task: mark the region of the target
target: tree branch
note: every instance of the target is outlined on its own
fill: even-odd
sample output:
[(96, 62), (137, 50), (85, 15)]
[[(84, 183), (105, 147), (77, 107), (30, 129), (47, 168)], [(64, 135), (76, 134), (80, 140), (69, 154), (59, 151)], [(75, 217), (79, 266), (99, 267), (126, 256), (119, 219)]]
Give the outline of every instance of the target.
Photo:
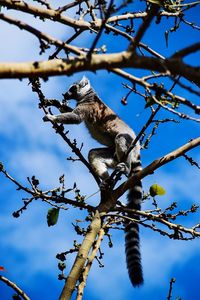
[(194, 44), (189, 46), (176, 52), (172, 57), (173, 58), (182, 58), (189, 54), (194, 53), (200, 50), (200, 43), (196, 43)]
[(4, 282), (5, 283), (15, 291), (17, 292), (17, 294), (25, 300), (30, 300), (30, 299), (23, 290), (22, 290), (14, 283), (5, 277), (0, 275), (0, 280)]
[(79, 278), (82, 273), (85, 263), (88, 257), (89, 252), (95, 241), (96, 237), (98, 234), (101, 228), (101, 220), (98, 211), (96, 211), (91, 223), (88, 228), (87, 232), (83, 241), (80, 247), (77, 255), (73, 265), (69, 274), (66, 280), (64, 287), (60, 296), (59, 300), (69, 300), (75, 288), (77, 282)]
[(132, 55), (125, 51), (119, 53), (105, 54), (93, 54), (90, 61), (86, 56), (76, 57), (72, 57), (68, 59), (61, 59), (46, 61), (40, 61), (21, 63), (0, 63), (0, 78), (21, 78), (44, 77), (59, 75), (70, 75), (82, 71), (94, 71), (104, 69), (111, 71), (114, 68), (130, 68), (145, 69), (153, 71), (164, 72), (169, 71), (172, 75), (176, 76), (177, 74), (186, 78), (197, 84), (200, 84), (200, 76), (199, 67), (193, 67), (186, 64), (178, 59), (167, 59), (163, 60), (151, 57)]
[[(121, 208), (122, 207), (118, 207), (112, 210), (122, 212), (127, 212), (129, 216), (129, 217), (119, 215), (118, 218), (128, 218), (129, 220), (133, 219), (131, 217), (131, 215), (136, 214), (146, 219), (146, 220), (150, 220), (155, 221), (166, 226), (168, 229), (173, 230), (175, 231), (173, 232), (177, 232), (179, 231), (190, 235), (194, 238), (195, 237), (200, 237), (200, 232), (195, 230), (195, 226), (191, 228), (189, 228), (182, 226), (183, 225), (173, 223), (163, 218), (162, 213), (159, 215), (158, 213), (158, 215), (143, 211), (139, 210), (129, 209), (125, 207)], [(142, 220), (140, 221), (138, 221), (138, 223), (145, 226), (145, 222), (144, 224)], [(112, 214), (107, 214), (107, 216), (112, 216)], [(135, 222), (136, 222), (136, 220), (132, 220)]]
[(81, 282), (78, 287), (77, 296), (76, 300), (82, 300), (83, 294), (84, 289), (86, 284), (87, 278), (93, 262), (97, 254), (97, 252), (99, 249), (104, 236), (105, 232), (103, 228), (101, 228), (98, 234), (98, 237), (93, 246), (93, 249), (90, 255), (87, 260), (87, 263), (82, 274), (82, 278), (83, 278)]
[[(141, 18), (143, 19), (147, 16), (148, 12), (139, 12), (135, 13), (128, 13), (120, 15), (113, 16), (109, 18), (108, 17), (107, 23), (115, 23), (113, 22), (128, 20)], [(181, 13), (180, 11), (171, 13), (165, 11), (161, 11), (159, 14), (159, 16), (164, 17), (162, 16), (171, 17), (178, 17)]]
[(0, 0), (0, 6), (5, 7), (9, 8), (7, 9), (12, 9), (21, 11), (25, 12), (34, 16), (38, 16), (42, 18), (50, 19), (50, 20), (64, 24), (74, 28), (89, 29), (90, 29), (91, 25), (89, 22), (76, 20), (69, 17), (67, 17), (61, 14), (61, 12), (53, 9), (46, 9), (38, 6), (34, 6), (25, 2), (21, 0), (17, 1), (9, 0)]
[(142, 38), (149, 26), (155, 16), (158, 12), (160, 8), (160, 6), (158, 5), (152, 4), (148, 12), (147, 11), (147, 16), (145, 17), (143, 22), (139, 28), (139, 29), (136, 35), (132, 40), (128, 48), (128, 52), (132, 52), (133, 53), (138, 45)]
[(25, 23), (21, 21), (5, 15), (1, 13), (0, 14), (0, 19), (16, 26), (21, 29), (23, 29), (31, 33), (37, 37), (40, 41), (42, 39), (46, 41), (50, 44), (52, 44), (56, 46), (76, 54), (79, 55), (84, 53), (76, 47), (74, 46), (69, 45), (44, 33)]
[[(146, 82), (144, 76), (143, 78), (139, 78), (125, 71), (118, 68), (117, 68), (110, 70), (114, 73), (122, 77), (127, 79), (133, 83), (144, 87), (147, 91), (152, 90), (156, 92), (159, 89), (163, 94), (164, 95), (170, 97), (173, 101), (174, 102), (180, 103), (183, 105), (187, 106), (192, 109), (193, 109), (196, 114), (200, 114), (200, 106), (195, 104), (187, 99), (175, 94), (174, 94), (168, 90), (166, 90), (163, 88), (154, 84), (149, 84), (151, 83)], [(164, 73), (162, 76), (167, 76), (170, 74)], [(163, 104), (158, 101), (157, 100), (157, 104), (159, 105)], [(127, 86), (127, 88), (128, 88), (134, 91), (134, 89), (130, 87)], [(163, 105), (163, 106), (166, 110), (166, 106)], [(182, 113), (178, 112), (179, 116)], [(151, 75), (156, 77), (158, 77), (155, 75)], [(157, 74), (160, 75), (161, 77), (161, 75), (162, 74)], [(148, 76), (147, 80), (149, 78)]]
[(194, 139), (175, 150), (158, 159), (154, 160), (153, 162), (143, 169), (136, 174), (138, 175), (131, 176), (127, 181), (122, 184), (116, 189), (114, 190), (112, 195), (115, 200), (116, 200), (120, 197), (138, 181), (136, 180), (140, 180), (145, 177), (153, 173), (154, 173), (155, 170), (168, 163), (181, 156), (185, 153), (194, 148), (200, 145), (200, 137), (199, 137), (195, 139)]

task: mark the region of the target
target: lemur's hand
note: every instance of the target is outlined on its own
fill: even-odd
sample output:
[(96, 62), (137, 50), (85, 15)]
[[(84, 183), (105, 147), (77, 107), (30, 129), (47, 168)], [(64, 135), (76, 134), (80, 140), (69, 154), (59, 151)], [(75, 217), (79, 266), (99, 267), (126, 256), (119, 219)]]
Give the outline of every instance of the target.
[(54, 116), (50, 114), (48, 114), (44, 116), (43, 119), (44, 122), (51, 121), (53, 122), (54, 120)]
[(128, 176), (130, 172), (130, 170), (127, 165), (123, 162), (120, 163), (119, 162), (115, 168), (116, 171), (119, 172), (123, 173), (125, 176)]

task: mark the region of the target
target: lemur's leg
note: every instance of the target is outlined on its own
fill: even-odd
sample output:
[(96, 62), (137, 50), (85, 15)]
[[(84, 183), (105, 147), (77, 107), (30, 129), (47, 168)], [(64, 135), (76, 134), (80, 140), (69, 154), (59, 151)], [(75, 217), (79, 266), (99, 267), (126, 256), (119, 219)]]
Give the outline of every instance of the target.
[(123, 133), (125, 134), (118, 134), (115, 139), (115, 154), (117, 158), (118, 163), (116, 168), (128, 175), (130, 173), (131, 169), (131, 159), (132, 153), (129, 153), (128, 157), (126, 154), (131, 145), (132, 141), (133, 143), (133, 138), (131, 135), (127, 134)]
[(117, 162), (115, 158), (115, 153), (114, 148), (94, 148), (96, 149), (91, 149), (89, 152), (88, 158), (91, 165), (95, 173), (103, 180), (105, 180), (109, 178), (108, 168), (115, 168), (115, 167), (117, 164)]

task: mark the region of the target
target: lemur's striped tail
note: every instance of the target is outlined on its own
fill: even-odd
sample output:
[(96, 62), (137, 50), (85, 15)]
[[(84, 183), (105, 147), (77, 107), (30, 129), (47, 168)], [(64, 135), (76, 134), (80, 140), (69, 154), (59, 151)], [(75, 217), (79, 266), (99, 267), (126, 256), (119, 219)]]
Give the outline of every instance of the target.
[[(140, 285), (143, 284), (143, 275), (141, 261), (140, 244), (139, 231), (139, 227), (137, 223), (130, 222), (125, 224), (125, 247), (127, 267), (129, 275), (131, 281), (133, 286), (135, 287)], [(142, 192), (142, 186), (141, 181), (138, 181), (134, 187), (129, 190), (127, 207), (135, 209), (140, 210), (141, 206)], [(133, 173), (131, 174), (137, 173), (140, 169), (141, 171), (141, 161), (139, 160), (133, 164), (133, 168), (132, 169)], [(139, 220), (139, 216), (134, 216), (136, 217), (134, 218)]]

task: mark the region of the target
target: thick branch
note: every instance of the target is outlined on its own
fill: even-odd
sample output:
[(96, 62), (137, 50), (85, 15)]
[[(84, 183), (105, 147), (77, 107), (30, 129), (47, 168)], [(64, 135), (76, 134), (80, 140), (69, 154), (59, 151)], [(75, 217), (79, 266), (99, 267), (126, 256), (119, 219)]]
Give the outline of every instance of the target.
[[(38, 17), (49, 19), (55, 22), (58, 22), (69, 26), (75, 28), (79, 28), (84, 30), (91, 29), (97, 29), (101, 27), (102, 21), (101, 19), (92, 20), (92, 22), (91, 23), (83, 20), (76, 20), (72, 18), (62, 15), (62, 9), (54, 10), (55, 9), (46, 8), (42, 8), (39, 6), (34, 6), (23, 1), (19, 0), (20, 1), (6, 0), (0, 0), (0, 5), (9, 9), (12, 9), (21, 11), (25, 12), (34, 16), (40, 16)], [(127, 13), (127, 14), (110, 17), (107, 21), (107, 24), (119, 21), (138, 18), (144, 18), (147, 16), (147, 12), (140, 12), (138, 13)], [(181, 12), (172, 13), (166, 12), (164, 11), (160, 13), (160, 16), (165, 16), (169, 17), (170, 16), (174, 17), (179, 15), (180, 13)]]
[(83, 294), (84, 289), (86, 284), (87, 278), (93, 262), (96, 256), (99, 249), (105, 233), (105, 230), (102, 228), (101, 228), (98, 235), (98, 238), (95, 243), (93, 247), (93, 249), (89, 257), (88, 258), (87, 263), (82, 274), (82, 278), (83, 278), (81, 283), (79, 284), (78, 289), (77, 296), (76, 300), (82, 300)]
[(79, 249), (78, 253), (71, 270), (66, 280), (64, 287), (60, 296), (59, 300), (69, 300), (75, 288), (77, 282), (79, 278), (82, 273), (85, 263), (88, 257), (88, 255), (99, 232), (101, 228), (101, 220), (98, 211), (97, 211), (91, 223), (88, 228), (88, 230), (81, 246)]
[(46, 18), (72, 27), (75, 28), (89, 29), (91, 26), (90, 22), (76, 20), (69, 17), (63, 16), (60, 12), (53, 9), (46, 9), (38, 6), (34, 6), (23, 1), (4, 0), (0, 0), (0, 6), (8, 7), (6, 8), (22, 11), (31, 14), (35, 16), (38, 16), (42, 18)]
[(125, 51), (119, 53), (107, 54), (93, 54), (91, 60), (87, 60), (86, 56), (72, 58), (64, 60), (65, 59), (61, 59), (46, 61), (41, 61), (21, 63), (0, 63), (0, 78), (20, 78), (41, 77), (45, 77), (57, 75), (70, 75), (77, 72), (84, 71), (94, 71), (102, 69), (110, 70), (114, 68), (132, 68), (144, 69), (161, 72), (166, 72), (167, 70), (174, 76), (178, 75), (182, 76), (195, 83), (200, 85), (200, 68), (187, 65), (183, 62), (178, 59), (167, 59), (163, 60), (151, 57), (132, 55)]
[(200, 50), (200, 43), (196, 43), (194, 44), (189, 46), (176, 52), (172, 57), (175, 58), (182, 58), (189, 54), (194, 53)]

